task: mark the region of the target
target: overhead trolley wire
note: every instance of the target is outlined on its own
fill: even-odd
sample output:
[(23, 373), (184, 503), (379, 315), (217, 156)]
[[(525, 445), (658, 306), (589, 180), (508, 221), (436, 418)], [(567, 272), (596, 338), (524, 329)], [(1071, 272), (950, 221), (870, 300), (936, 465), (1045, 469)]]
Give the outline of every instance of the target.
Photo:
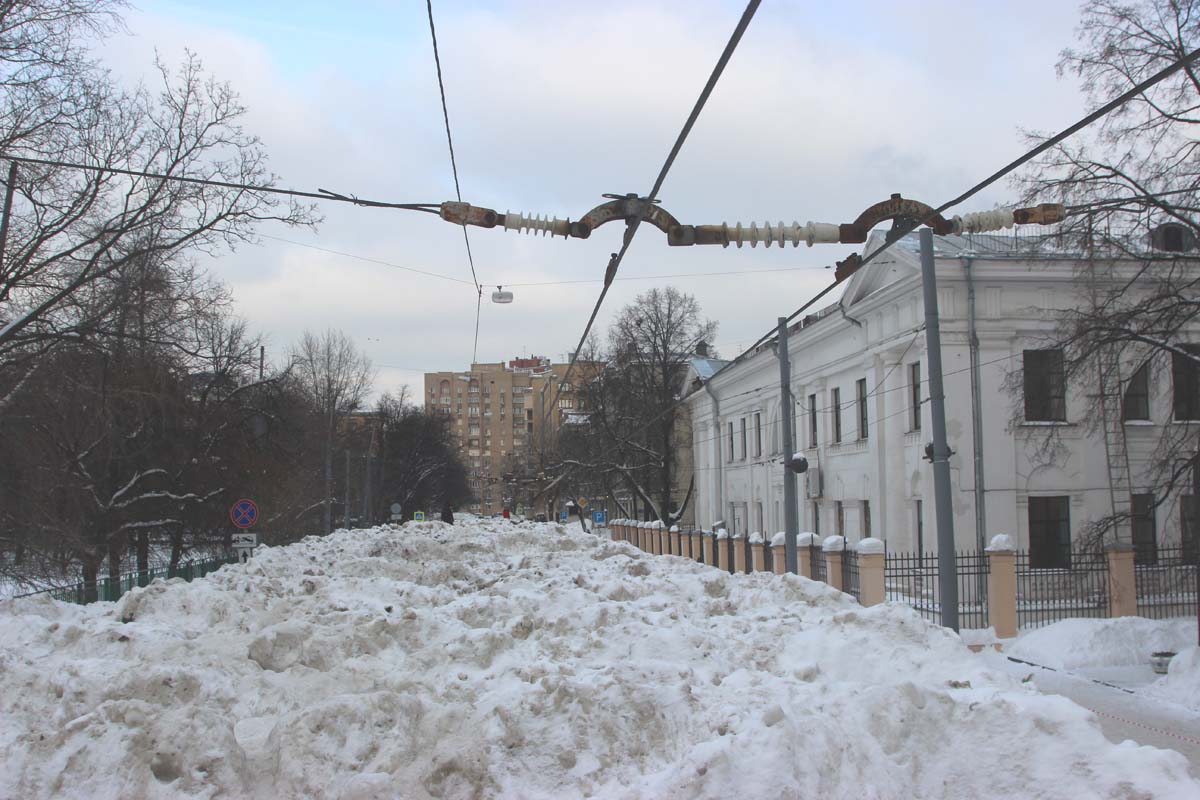
[(234, 189), (262, 193), (350, 203), (359, 206), (419, 211), (438, 215), (441, 203), (398, 203), (365, 199), (352, 195), (347, 195), (320, 188), (314, 192), (201, 178), (100, 165), (86, 164), (61, 160), (0, 153), (0, 159), (13, 162), (104, 173)]
[[(674, 162), (760, 4), (760, 0), (750, 0), (689, 115), (662, 167), (648, 196), (639, 201), (646, 204), (653, 204)], [(620, 250), (611, 257), (605, 272), (604, 284), (562, 378), (556, 381), (557, 388), (550, 405), (544, 407), (543, 426), (550, 411), (557, 403), (562, 388), (567, 382), (623, 259), (643, 221), (639, 214), (628, 223)]]
[[(926, 217), (903, 229), (896, 230), (883, 245), (863, 258), (857, 269), (861, 269), (891, 247), (896, 241), (939, 216), (945, 211), (960, 204), (1094, 122), (1100, 119), (1186, 66), (1200, 57), (1200, 48), (1197, 48), (1117, 97), (1088, 114), (1069, 127), (1020, 156), (976, 184), (958, 196), (942, 204)], [(836, 279), (831, 285), (787, 318), (788, 323), (841, 282)], [(735, 364), (776, 334), (776, 330), (772, 329), (749, 348), (734, 359)]]
[[(461, 190), (449, 118), (438, 45), (432, 7), (432, 0), (427, 0), (427, 10), (439, 91), (456, 195), (458, 202), (462, 202)], [(462, 229), (471, 275), (477, 292), (477, 308), (472, 363), (477, 360), (478, 337), (482, 297), (482, 287), (478, 280), (466, 224), (464, 222)]]

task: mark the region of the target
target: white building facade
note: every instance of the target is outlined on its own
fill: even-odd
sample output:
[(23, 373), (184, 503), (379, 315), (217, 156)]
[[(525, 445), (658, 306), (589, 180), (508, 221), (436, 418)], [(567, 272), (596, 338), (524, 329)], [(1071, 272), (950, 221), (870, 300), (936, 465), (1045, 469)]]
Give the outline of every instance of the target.
[[(1112, 514), (1115, 505), (1142, 511), (1124, 535), (1161, 543), (1180, 542), (1182, 505), (1176, 497), (1145, 513), (1144, 468), (1165, 427), (1200, 423), (1175, 419), (1171, 365), (1145, 374), (1145, 419), (1117, 420), (1116, 426), (1093, 426), (1085, 411), (1087, 398), (1061, 380), (1061, 357), (1046, 343), (1064, 309), (1079, 305), (1079, 258), (1017, 251), (1010, 237), (934, 237), (956, 548), (974, 550), (996, 534), (1008, 534), (1051, 567), (1089, 522)], [(808, 458), (809, 473), (797, 477), (800, 529), (825, 536), (843, 534), (852, 542), (870, 536), (885, 540), (890, 551), (935, 551), (937, 544), (932, 472), (924, 451), (931, 438), (928, 369), (918, 239), (910, 234), (850, 278), (841, 302), (792, 325), (789, 338), (795, 450)], [(687, 388), (693, 423), (697, 525), (707, 530), (721, 521), (733, 532), (776, 532), (784, 529), (783, 464), (779, 362), (771, 345), (704, 378), (692, 373)], [(1055, 458), (1046, 458), (1047, 429), (1058, 435)], [(1200, 342), (1200, 331), (1180, 332), (1180, 342)], [(866, 251), (879, 247), (883, 238), (874, 233)], [(978, 344), (972, 359), (972, 332)]]

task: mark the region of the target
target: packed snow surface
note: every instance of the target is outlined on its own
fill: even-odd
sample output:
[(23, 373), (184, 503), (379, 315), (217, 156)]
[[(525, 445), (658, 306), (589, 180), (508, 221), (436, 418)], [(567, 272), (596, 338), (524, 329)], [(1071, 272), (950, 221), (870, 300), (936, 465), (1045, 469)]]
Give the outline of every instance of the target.
[(1148, 664), (1151, 653), (1159, 651), (1179, 651), (1196, 642), (1197, 624), (1195, 618), (1181, 618), (1165, 620), (1153, 620), (1140, 617), (1121, 617), (1112, 619), (1066, 619), (1038, 629), (1023, 632), (1006, 650), (1009, 655), (1054, 669), (1074, 670), (1084, 668), (1119, 667)]
[(434, 521), (343, 533), (260, 551), (249, 564), (226, 567), (202, 580), (159, 582), (115, 602), (76, 607), (38, 598), (0, 603), (0, 798), (64, 797), (563, 798), (587, 796), (631, 798), (1018, 798), (1200, 797), (1179, 753), (1106, 741), (1090, 713), (1062, 698), (1041, 695), (968, 652), (958, 637), (896, 604), (863, 609), (845, 594), (796, 576), (730, 575), (678, 557), (652, 555), (566, 526), (468, 519), (453, 527)]

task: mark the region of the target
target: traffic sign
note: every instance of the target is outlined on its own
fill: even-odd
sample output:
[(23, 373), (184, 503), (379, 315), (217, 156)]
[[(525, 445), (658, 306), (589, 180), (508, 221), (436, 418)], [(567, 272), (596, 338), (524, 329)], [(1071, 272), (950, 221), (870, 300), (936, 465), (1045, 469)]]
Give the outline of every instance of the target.
[(564, 522), (564, 523), (568, 521), (568, 512), (564, 510), (560, 512), (560, 522)]
[(425, 513), (422, 511), (416, 511), (413, 516), (414, 521), (425, 521)]
[(597, 525), (603, 526), (606, 525), (607, 513), (605, 510), (598, 510), (593, 512), (593, 522)]
[(241, 499), (234, 504), (230, 511), (230, 517), (234, 525), (240, 529), (246, 529), (254, 525), (257, 521), (259, 514), (258, 506), (251, 499)]
[(392, 503), (390, 507), (391, 514), (396, 515), (400, 515), (402, 512), (402, 507), (400, 503)]
[(232, 545), (235, 549), (240, 548), (247, 548), (254, 549), (257, 545), (257, 534), (251, 533), (239, 533), (232, 535)]
[(580, 498), (578, 502), (580, 506), (585, 507), (587, 506), (589, 501), (585, 498)]

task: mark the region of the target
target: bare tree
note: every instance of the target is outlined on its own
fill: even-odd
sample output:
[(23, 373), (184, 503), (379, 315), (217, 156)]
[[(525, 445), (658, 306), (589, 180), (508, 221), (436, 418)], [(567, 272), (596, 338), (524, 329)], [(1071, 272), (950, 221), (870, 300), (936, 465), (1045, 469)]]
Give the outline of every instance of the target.
[(319, 335), (306, 331), (292, 354), (293, 376), (307, 399), (323, 433), (324, 494), (323, 499), (325, 533), (332, 531), (333, 457), (341, 423), (352, 413), (361, 408), (374, 382), (375, 373), (369, 358), (358, 350), (352, 341), (343, 332), (330, 329)]
[(586, 488), (577, 484), (584, 476), (571, 476), (568, 484), (595, 493), (600, 486), (615, 499), (613, 478), (644, 505), (655, 518), (670, 523), (681, 518), (689, 492), (676, 485), (677, 448), (689, 444), (681, 439), (680, 423), (683, 413), (677, 401), (687, 364), (701, 341), (712, 342), (718, 324), (703, 319), (695, 298), (672, 287), (648, 290), (622, 309), (609, 330), (607, 350), (591, 359), (604, 362), (583, 394), (589, 424), (564, 431), (562, 439), (563, 465), (592, 475)]
[[(1057, 332), (1043, 346), (1062, 349), (1065, 375), (1089, 404), (1084, 414), (1095, 434), (1114, 440), (1113, 422), (1127, 415), (1130, 392), (1142, 393), (1141, 386), (1171, 383), (1173, 397), (1167, 412), (1175, 420), (1196, 419), (1196, 411), (1180, 399), (1199, 392), (1200, 342), (1200, 261), (1191, 252), (1200, 233), (1200, 76), (1192, 64), (1106, 116), (1091, 137), (1077, 137), (1052, 149), (1019, 182), (1027, 199), (1062, 200), (1070, 213), (1058, 240), (1080, 254), (1079, 305), (1065, 312)], [(1058, 69), (1079, 76), (1090, 106), (1097, 107), (1173, 63), (1200, 45), (1200, 0), (1090, 0), (1083, 5), (1077, 46), (1063, 51)], [(1158, 440), (1142, 481), (1153, 493), (1155, 505), (1167, 503), (1191, 486), (1192, 504), (1200, 493), (1200, 425), (1158, 425)], [(1112, 514), (1095, 522), (1085, 536), (1096, 542), (1131, 519), (1129, 504), (1115, 499)], [(1053, 459), (1057, 451), (1052, 432), (1042, 453)]]
[(414, 511), (425, 509), (439, 509), (446, 504), (458, 506), (470, 497), (466, 471), (450, 430), (449, 417), (408, 404), (404, 395), (383, 394), (377, 405), (377, 411), (382, 423), (381, 469), (377, 496), (381, 505), (398, 502), (405, 519), (411, 519)]

